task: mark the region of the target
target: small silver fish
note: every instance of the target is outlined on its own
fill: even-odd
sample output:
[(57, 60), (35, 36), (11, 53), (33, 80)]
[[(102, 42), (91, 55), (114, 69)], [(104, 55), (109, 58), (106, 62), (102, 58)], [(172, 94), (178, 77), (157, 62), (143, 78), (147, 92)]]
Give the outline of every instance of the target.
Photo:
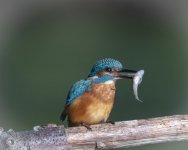
[(141, 70), (137, 72), (133, 78), (133, 88), (132, 86), (133, 90), (133, 94), (135, 98), (136, 99), (141, 102), (143, 102), (143, 101), (139, 99), (138, 94), (138, 85), (142, 82), (142, 78), (144, 74), (144, 70)]

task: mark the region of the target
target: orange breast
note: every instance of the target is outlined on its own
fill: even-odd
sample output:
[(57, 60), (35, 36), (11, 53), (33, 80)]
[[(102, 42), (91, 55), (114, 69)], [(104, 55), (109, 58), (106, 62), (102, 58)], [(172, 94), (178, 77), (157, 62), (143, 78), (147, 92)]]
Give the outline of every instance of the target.
[(115, 91), (115, 85), (114, 83), (108, 84), (104, 84), (98, 83), (100, 84), (93, 84), (93, 89), (92, 91), (88, 91), (83, 94), (76, 99), (71, 105), (67, 107), (67, 110), (69, 125), (72, 126), (78, 125), (82, 123), (91, 124), (96, 124), (101, 122), (105, 122), (108, 118), (111, 111), (114, 103)]

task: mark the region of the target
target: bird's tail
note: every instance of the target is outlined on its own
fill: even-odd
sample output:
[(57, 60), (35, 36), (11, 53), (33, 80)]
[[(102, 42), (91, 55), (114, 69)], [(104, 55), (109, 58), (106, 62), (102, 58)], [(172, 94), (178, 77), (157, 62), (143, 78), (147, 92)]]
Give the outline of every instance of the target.
[(66, 119), (67, 114), (66, 107), (65, 107), (63, 112), (61, 113), (60, 120), (63, 121)]

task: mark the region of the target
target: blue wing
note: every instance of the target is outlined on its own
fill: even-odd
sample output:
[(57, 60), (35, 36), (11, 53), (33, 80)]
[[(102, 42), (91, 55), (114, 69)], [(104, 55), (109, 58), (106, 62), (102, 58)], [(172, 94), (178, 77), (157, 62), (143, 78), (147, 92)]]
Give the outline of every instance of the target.
[(91, 90), (92, 88), (92, 81), (90, 80), (79, 80), (81, 81), (77, 81), (71, 88), (68, 94), (66, 101), (66, 105), (70, 105), (76, 98), (82, 94), (87, 90)]
[(66, 106), (70, 105), (77, 97), (81, 95), (87, 90), (92, 90), (92, 81), (90, 80), (81, 80), (77, 82), (71, 87), (71, 88), (68, 94), (66, 101), (66, 105), (63, 112), (62, 113), (60, 117), (61, 120), (64, 121), (67, 115), (66, 108)]

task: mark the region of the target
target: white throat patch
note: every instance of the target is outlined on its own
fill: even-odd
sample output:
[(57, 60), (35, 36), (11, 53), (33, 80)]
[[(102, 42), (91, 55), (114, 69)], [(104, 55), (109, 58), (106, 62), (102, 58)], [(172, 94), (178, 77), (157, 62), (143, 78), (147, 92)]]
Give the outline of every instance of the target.
[(115, 82), (113, 80), (109, 80), (105, 82), (103, 83), (105, 84), (113, 84)]

